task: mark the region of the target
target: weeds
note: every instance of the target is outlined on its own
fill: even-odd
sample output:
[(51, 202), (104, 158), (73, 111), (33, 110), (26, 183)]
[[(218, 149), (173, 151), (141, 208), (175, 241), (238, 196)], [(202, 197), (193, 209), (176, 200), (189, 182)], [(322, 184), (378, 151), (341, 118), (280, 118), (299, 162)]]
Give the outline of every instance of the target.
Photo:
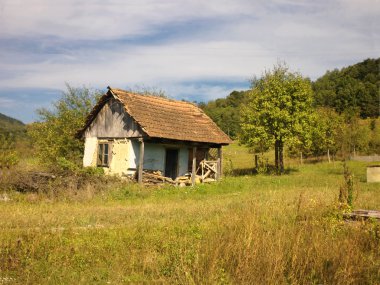
[(349, 169), (347, 165), (346, 161), (343, 162), (344, 174), (344, 185), (340, 187), (339, 197), (339, 201), (344, 204), (348, 205), (349, 209), (353, 207), (353, 202), (354, 184), (354, 180), (352, 172)]

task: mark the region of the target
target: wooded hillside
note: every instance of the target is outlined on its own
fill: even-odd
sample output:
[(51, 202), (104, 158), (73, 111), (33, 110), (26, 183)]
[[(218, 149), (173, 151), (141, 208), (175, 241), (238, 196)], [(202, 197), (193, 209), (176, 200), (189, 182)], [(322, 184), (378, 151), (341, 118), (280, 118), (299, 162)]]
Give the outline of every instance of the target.
[(0, 113), (0, 133), (7, 133), (20, 134), (24, 133), (26, 128), (24, 123), (18, 120)]
[(367, 59), (362, 62), (340, 69), (336, 69), (327, 72), (313, 83), (313, 87), (315, 96), (315, 102), (317, 106), (328, 107), (334, 108), (339, 113), (343, 113), (347, 111), (354, 111), (359, 113), (361, 118), (376, 117), (380, 116), (379, 87), (380, 89), (380, 58), (376, 59)]

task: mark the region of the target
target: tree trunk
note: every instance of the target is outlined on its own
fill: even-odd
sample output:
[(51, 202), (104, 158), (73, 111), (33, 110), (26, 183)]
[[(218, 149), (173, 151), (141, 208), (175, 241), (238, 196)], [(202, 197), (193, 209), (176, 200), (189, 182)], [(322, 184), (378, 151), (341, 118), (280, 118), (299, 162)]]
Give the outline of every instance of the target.
[(304, 153), (300, 152), (300, 162), (302, 166), (303, 164), (303, 154)]
[(281, 139), (279, 142), (279, 158), (280, 170), (280, 174), (283, 174), (284, 172), (284, 168), (283, 153), (283, 143)]
[(328, 160), (329, 164), (331, 161), (330, 156), (330, 152), (328, 148), (327, 153)]
[(275, 142), (275, 166), (277, 174), (278, 174), (279, 170), (279, 140), (276, 139)]

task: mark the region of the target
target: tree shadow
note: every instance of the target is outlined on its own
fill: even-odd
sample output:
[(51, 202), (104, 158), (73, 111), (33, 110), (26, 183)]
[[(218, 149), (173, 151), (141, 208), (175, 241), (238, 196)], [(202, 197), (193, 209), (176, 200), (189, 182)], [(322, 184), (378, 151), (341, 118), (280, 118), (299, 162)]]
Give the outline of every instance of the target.
[(273, 176), (274, 175), (288, 175), (294, 173), (299, 172), (299, 169), (294, 167), (289, 167), (285, 168), (283, 173), (281, 174), (279, 173), (274, 165), (269, 165), (265, 167), (267, 168), (265, 169), (260, 169), (260, 170), (254, 167), (250, 168), (238, 168), (231, 170), (228, 174), (228, 176), (237, 176), (235, 177), (241, 176), (262, 174), (267, 175)]

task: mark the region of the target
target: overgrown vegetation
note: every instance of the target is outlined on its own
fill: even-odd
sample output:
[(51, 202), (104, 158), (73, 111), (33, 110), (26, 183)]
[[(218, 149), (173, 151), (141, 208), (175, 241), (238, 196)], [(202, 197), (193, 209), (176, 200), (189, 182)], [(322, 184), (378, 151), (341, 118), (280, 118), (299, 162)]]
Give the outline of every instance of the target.
[(15, 140), (16, 140), (15, 136), (11, 133), (0, 133), (0, 171), (6, 168), (8, 169), (18, 163), (18, 156), (16, 150)]
[[(224, 284), (374, 284), (380, 283), (380, 228), (377, 222), (344, 222), (338, 203), (339, 186), (344, 182), (341, 163), (329, 164), (303, 165), (289, 175), (271, 176), (265, 175), (228, 177), (218, 184), (202, 185), (192, 188), (141, 188), (136, 185), (117, 185), (101, 188), (107, 184), (101, 180), (78, 190), (69, 183), (64, 191), (19, 194), (12, 191), (5, 192), (9, 201), (0, 201), (0, 280), (7, 280), (13, 284), (73, 284), (135, 283)], [(347, 164), (357, 179), (361, 194), (353, 197), (358, 208), (374, 209), (380, 205), (378, 185), (365, 183), (365, 164), (351, 162)]]

